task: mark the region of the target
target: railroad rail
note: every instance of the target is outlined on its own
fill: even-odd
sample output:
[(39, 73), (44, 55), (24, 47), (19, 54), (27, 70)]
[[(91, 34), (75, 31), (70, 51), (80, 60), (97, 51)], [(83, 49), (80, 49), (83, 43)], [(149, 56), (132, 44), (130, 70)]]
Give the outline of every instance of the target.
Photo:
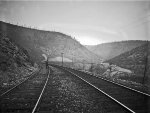
[(111, 80), (104, 78), (100, 76), (98, 76), (94, 74), (93, 74), (90, 72), (81, 70), (77, 70), (72, 68), (64, 67), (70, 69), (81, 72), (82, 74), (82, 72), (85, 73), (90, 74), (88, 75), (94, 76), (98, 78), (103, 79), (103, 80), (117, 85), (125, 88), (136, 92), (140, 93), (144, 95), (150, 96), (150, 94), (147, 93), (133, 88), (129, 87), (124, 85)]
[(32, 113), (35, 113), (37, 108), (39, 104), (45, 89), (48, 82), (50, 73), (50, 68), (49, 70), (48, 77), (47, 78), (43, 88), (37, 101), (32, 111)]
[(41, 69), (41, 66), (37, 71), (33, 72), (30, 76), (22, 81), (18, 84), (2, 92), (1, 92), (0, 96), (1, 98), (4, 94), (5, 95), (13, 90), (18, 87), (22, 84), (26, 82), (26, 80), (27, 82), (29, 78), (30, 79), (36, 75)]
[(50, 69), (47, 70), (49, 71), (45, 74), (37, 73), (34, 75), (30, 77), (18, 85), (12, 88), (4, 93), (0, 96), (0, 104), (1, 108), (0, 109), (1, 113), (15, 112), (18, 113), (34, 113), (39, 102), (46, 86), (49, 77), (50, 71)]
[[(102, 99), (102, 101), (106, 101), (106, 103), (109, 103), (107, 107), (109, 110), (115, 113), (149, 113), (150, 111), (149, 107), (150, 103), (150, 96), (137, 92), (121, 86), (108, 81), (104, 80), (83, 72), (72, 69), (59, 66), (55, 65), (51, 65), (52, 67), (57, 68), (63, 71), (64, 73), (65, 74), (60, 76), (70, 76), (74, 82), (76, 82), (84, 86), (88, 89), (88, 91), (96, 93), (96, 98)], [(0, 104), (1, 108), (0, 109), (1, 113), (15, 112), (22, 113), (39, 113), (55, 111), (50, 102), (51, 98), (50, 94), (52, 93), (51, 90), (55, 90), (56, 89), (52, 89), (52, 84), (53, 80), (48, 78), (50, 78), (50, 74), (52, 71), (50, 65), (49, 67), (46, 74), (37, 73), (36, 76), (31, 77), (27, 80), (6, 93), (3, 94), (0, 98)]]
[(104, 79), (98, 78), (87, 73), (75, 70), (70, 68), (58, 66), (59, 65), (52, 65), (52, 66), (63, 69), (63, 70), (67, 71), (75, 76), (76, 76), (84, 81), (96, 89), (100, 91), (107, 96), (116, 102), (129, 111), (133, 113), (150, 113), (150, 107), (149, 109), (150, 103), (150, 96), (147, 94), (131, 89), (114, 83), (106, 80)]
[[(77, 77), (72, 75), (72, 74), (65, 70), (60, 68), (52, 67), (55, 69), (58, 69), (59, 72), (59, 70), (62, 72), (61, 75), (53, 75), (52, 73), (51, 78), (55, 77), (54, 78), (56, 79), (57, 77), (55, 76), (59, 76), (59, 80), (53, 81), (53, 79), (49, 79), (48, 84), (46, 88), (42, 98), (41, 101), (36, 109), (36, 113), (43, 113), (50, 112), (55, 113), (60, 112), (60, 111), (64, 113), (67, 112), (72, 112), (95, 113), (103, 112), (118, 113), (128, 113), (132, 112), (130, 111), (124, 107), (121, 106), (117, 103), (105, 95), (101, 93), (94, 87), (88, 83)], [(75, 90), (82, 90), (82, 93), (86, 93), (91, 98), (90, 101), (94, 102), (91, 106), (95, 108), (92, 110), (94, 110), (97, 105), (97, 111), (91, 111), (89, 112), (87, 109), (89, 108), (84, 109), (84, 104), (83, 107), (81, 102), (81, 106), (77, 107), (79, 104), (73, 104), (73, 108), (70, 108), (70, 104), (72, 104), (72, 102), (76, 101), (76, 102), (80, 100), (79, 98), (77, 99), (74, 98), (77, 96), (76, 94), (72, 97), (69, 96), (74, 93), (69, 92), (69, 90), (65, 89), (67, 90), (66, 93), (65, 92), (61, 90), (63, 95), (64, 95), (64, 98), (62, 95), (58, 95), (60, 94), (59, 90), (57, 93), (57, 88), (60, 89), (61, 89), (61, 86), (64, 90), (65, 86), (64, 85), (65, 81), (66, 79), (66, 81), (71, 80), (72, 84), (76, 83), (75, 87), (76, 86), (78, 86), (83, 87)], [(70, 82), (68, 82), (69, 87), (71, 87), (74, 89)], [(58, 99), (55, 98), (63, 99), (62, 100), (61, 102), (56, 100)], [(61, 85), (56, 86), (56, 84), (57, 84), (56, 81), (59, 81), (59, 82), (57, 83)], [(64, 83), (60, 84), (61, 83), (60, 81), (64, 81)], [(53, 87), (52, 83), (54, 83), (55, 84)], [(65, 101), (67, 97), (68, 99), (69, 100)], [(67, 108), (70, 111), (66, 111)], [(54, 103), (56, 104), (54, 106), (53, 102)], [(51, 100), (55, 99), (54, 100), (54, 101)], [(57, 102), (54, 102), (55, 100)], [(61, 103), (62, 101), (63, 101), (63, 103)], [(62, 77), (63, 79), (60, 78)], [(63, 94), (68, 94), (66, 95)], [(56, 103), (58, 102), (58, 104)]]

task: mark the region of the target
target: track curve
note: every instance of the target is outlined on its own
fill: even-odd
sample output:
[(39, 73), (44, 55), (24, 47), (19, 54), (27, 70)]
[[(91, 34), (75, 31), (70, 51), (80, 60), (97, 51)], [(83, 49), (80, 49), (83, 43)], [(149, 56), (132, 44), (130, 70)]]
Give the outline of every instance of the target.
[(139, 113), (149, 113), (150, 111), (150, 107), (149, 109), (150, 103), (150, 96), (146, 95), (143, 94), (129, 89), (115, 84), (104, 80), (96, 77), (92, 76), (89, 74), (79, 71), (69, 68), (65, 68), (64, 66), (63, 68), (60, 66), (58, 66), (54, 65), (59, 68), (64, 69), (76, 75), (77, 75), (88, 82), (104, 92), (112, 97), (130, 109), (134, 112)]
[(25, 82), (14, 88), (0, 97), (1, 101), (0, 99), (0, 107), (1, 105), (0, 109), (1, 113), (13, 113), (11, 112), (20, 113), (31, 113), (37, 101), (42, 90), (47, 78), (48, 78), (49, 72), (47, 73), (43, 73), (42, 71), (38, 73), (37, 74), (30, 78)]

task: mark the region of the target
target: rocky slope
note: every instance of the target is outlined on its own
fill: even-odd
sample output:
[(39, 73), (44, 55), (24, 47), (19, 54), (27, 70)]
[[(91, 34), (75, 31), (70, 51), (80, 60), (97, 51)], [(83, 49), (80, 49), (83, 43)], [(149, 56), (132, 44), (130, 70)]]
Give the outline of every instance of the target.
[(133, 49), (130, 51), (124, 53), (116, 57), (106, 61), (107, 62), (111, 63), (124, 68), (131, 70), (135, 73), (136, 78), (134, 79), (139, 78), (140, 81), (142, 82), (144, 75), (146, 76), (146, 79), (150, 78), (149, 76), (150, 72), (150, 42), (148, 42), (138, 47)]
[(100, 56), (105, 60), (107, 60), (115, 57), (123, 53), (131, 50), (139, 46), (140, 46), (146, 42), (147, 41), (141, 41), (137, 40), (135, 41), (131, 40), (133, 41), (125, 41), (115, 42), (105, 43), (94, 46), (86, 46), (89, 50)]
[(28, 53), (25, 49), (18, 45), (17, 45), (11, 40), (6, 36), (8, 35), (1, 32), (0, 33), (0, 87), (11, 85), (18, 83), (23, 79), (24, 79), (28, 76), (33, 72), (35, 71), (35, 69), (34, 64), (30, 58), (29, 54)]
[(83, 59), (87, 61), (87, 62), (91, 62), (91, 59), (93, 59), (93, 62), (98, 62), (102, 59), (101, 58), (91, 52), (77, 41), (70, 36), (66, 35), (62, 33), (49, 31), (45, 31), (28, 28), (18, 26), (2, 22), (0, 22), (0, 31), (6, 34), (7, 34), (8, 37), (16, 43), (20, 45), (28, 51), (31, 58), (37, 61), (40, 61), (44, 59), (44, 58), (42, 55), (42, 54), (49, 55), (50, 58), (61, 57), (61, 53), (64, 53), (64, 57), (68, 59), (72, 60), (72, 58), (77, 61), (82, 61)]
[[(124, 53), (104, 62), (100, 64), (95, 65), (95, 64), (93, 65), (92, 70), (94, 73), (99, 74), (102, 76), (113, 79), (120, 79), (134, 82), (139, 83), (150, 86), (150, 51), (150, 43), (149, 41), (145, 41), (144, 44)], [(111, 66), (111, 70), (110, 72), (110, 68)]]

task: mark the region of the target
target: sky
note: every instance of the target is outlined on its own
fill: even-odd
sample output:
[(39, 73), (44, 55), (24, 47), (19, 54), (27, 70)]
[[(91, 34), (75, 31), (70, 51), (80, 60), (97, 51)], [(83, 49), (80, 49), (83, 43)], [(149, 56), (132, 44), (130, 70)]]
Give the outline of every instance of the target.
[(94, 45), (107, 42), (126, 40), (148, 40), (150, 33), (150, 1), (94, 1), (90, 0), (88, 1), (80, 0), (76, 1), (72, 0), (54, 1), (0, 1), (0, 20), (3, 21), (21, 25), (32, 26), (45, 30), (53, 30), (65, 33), (74, 37), (83, 45)]

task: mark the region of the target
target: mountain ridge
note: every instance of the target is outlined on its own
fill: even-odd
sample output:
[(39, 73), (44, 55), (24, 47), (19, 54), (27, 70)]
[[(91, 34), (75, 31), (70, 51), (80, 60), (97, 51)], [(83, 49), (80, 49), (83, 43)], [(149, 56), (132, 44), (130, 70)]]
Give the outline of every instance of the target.
[(112, 42), (104, 43), (93, 46), (94, 45), (90, 46), (86, 45), (85, 47), (87, 47), (87, 49), (88, 49), (101, 57), (105, 60), (107, 60), (117, 56), (125, 52), (132, 50), (132, 49), (137, 47), (140, 46), (146, 42), (147, 41), (139, 40), (128, 40), (124, 41), (120, 41)]
[(42, 31), (42, 30), (26, 28), (21, 26), (14, 25), (2, 22), (0, 22), (0, 31), (4, 33), (17, 44), (21, 45), (24, 48), (28, 51), (32, 59), (35, 59), (36, 61), (40, 61), (43, 59), (42, 54), (45, 54), (51, 58), (52, 57), (56, 57), (61, 56), (61, 53), (64, 53), (64, 57), (78, 61), (82, 62), (84, 60), (87, 62), (100, 62), (101, 60), (101, 58), (97, 55), (88, 50), (87, 48), (82, 45), (76, 40), (74, 39), (70, 36), (66, 35), (63, 33), (52, 31)]
[(150, 77), (148, 76), (150, 73), (150, 43), (148, 40), (147, 43), (144, 44), (131, 50), (120, 55), (106, 61), (105, 62), (111, 63), (124, 68), (129, 69), (133, 71), (137, 77), (141, 77), (141, 78), (145, 76), (146, 76), (146, 78), (150, 79)]

